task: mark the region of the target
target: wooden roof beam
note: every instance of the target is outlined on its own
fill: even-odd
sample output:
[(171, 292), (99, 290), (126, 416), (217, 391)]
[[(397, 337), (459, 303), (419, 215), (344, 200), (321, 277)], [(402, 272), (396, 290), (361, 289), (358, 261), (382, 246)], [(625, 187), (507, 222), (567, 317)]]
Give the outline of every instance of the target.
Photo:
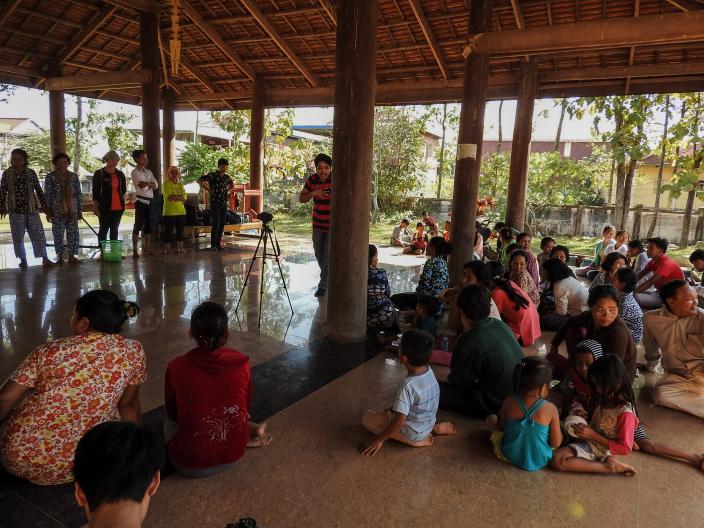
[(288, 43), (264, 15), (253, 0), (238, 0), (251, 14), (257, 22), (274, 41), (281, 50), (291, 61), (311, 85), (316, 88), (320, 84), (317, 78), (302, 59), (298, 56)]
[(423, 11), (419, 0), (409, 0), (410, 5), (432, 52), (444, 78), (448, 79), (452, 78), (452, 74), (449, 69), (441, 50), (437, 42), (427, 19)]
[(600, 20), (576, 23), (558, 24), (551, 26), (521, 30), (490, 31), (481, 35), (476, 43), (476, 51), (496, 55), (517, 55), (549, 53), (564, 50), (573, 50), (598, 49), (678, 42), (688, 42), (704, 40), (704, 11), (691, 11), (686, 13), (679, 13)]
[(104, 0), (105, 2), (124, 9), (128, 9), (139, 12), (150, 12), (159, 13), (161, 9), (160, 2), (152, 0)]
[(225, 56), (233, 62), (249, 79), (253, 80), (256, 76), (254, 71), (232, 48), (212, 26), (206, 22), (197, 10), (186, 0), (182, 0), (182, 5), (183, 11), (190, 20), (219, 48)]
[(12, 14), (19, 5), (22, 0), (8, 0), (5, 4), (0, 11), (0, 26), (2, 26)]
[(87, 90), (106, 89), (110, 87), (138, 86), (153, 79), (156, 72), (149, 70), (122, 70), (120, 71), (114, 71), (84, 75), (55, 77), (47, 78), (45, 82), (45, 88), (48, 90), (67, 91), (76, 90)]
[(99, 30), (100, 27), (115, 13), (118, 8), (113, 5), (106, 5), (97, 13), (84, 25), (84, 29), (76, 35), (58, 55), (56, 59), (57, 63), (62, 63), (68, 59)]
[(330, 0), (318, 0), (318, 2), (334, 26), (338, 25), (337, 24), (336, 15), (336, 11)]
[[(521, 30), (525, 29), (525, 23), (521, 7), (518, 3), (518, 0), (511, 0), (511, 5), (517, 25), (517, 29)], [(546, 4), (549, 6), (551, 4)]]
[[(180, 58), (180, 65), (190, 72), (196, 79), (200, 83), (201, 83), (208, 92), (213, 93), (214, 91), (212, 87), (213, 81), (197, 66), (191, 63), (189, 59), (182, 54)], [(166, 54), (170, 56), (170, 52), (168, 48), (164, 48)]]
[(670, 4), (676, 7), (685, 12), (692, 10), (702, 9), (702, 5), (689, 0), (665, 0)]

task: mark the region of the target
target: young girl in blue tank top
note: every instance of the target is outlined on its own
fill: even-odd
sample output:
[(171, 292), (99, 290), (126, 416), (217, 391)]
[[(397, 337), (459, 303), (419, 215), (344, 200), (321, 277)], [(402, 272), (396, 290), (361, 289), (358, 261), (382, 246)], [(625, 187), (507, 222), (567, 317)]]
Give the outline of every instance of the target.
[(562, 444), (562, 433), (560, 427), (559, 414), (555, 405), (545, 399), (549, 393), (549, 385), (552, 378), (552, 367), (549, 361), (536, 357), (527, 357), (515, 367), (513, 376), (514, 394), (505, 399), (499, 416), (492, 415), (487, 418), (495, 453), (499, 459), (505, 460), (525, 470), (532, 471), (545, 467), (552, 458), (553, 450)]

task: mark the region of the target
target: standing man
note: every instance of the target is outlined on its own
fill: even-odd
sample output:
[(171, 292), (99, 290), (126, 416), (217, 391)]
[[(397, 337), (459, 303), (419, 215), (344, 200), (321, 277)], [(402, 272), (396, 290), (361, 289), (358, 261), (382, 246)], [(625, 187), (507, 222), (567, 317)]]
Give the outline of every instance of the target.
[(299, 197), (300, 203), (306, 203), (313, 199), (314, 203), (312, 218), (312, 237), (315, 255), (321, 271), (319, 284), (314, 296), (321, 297), (325, 295), (327, 288), (329, 233), (331, 210), (331, 172), (332, 160), (330, 156), (321, 153), (316, 156), (315, 161), (316, 173), (307, 178)]
[(214, 251), (221, 251), (226, 249), (222, 243), (222, 237), (226, 221), (228, 202), (228, 195), (235, 185), (227, 173), (229, 162), (224, 158), (218, 159), (218, 170), (200, 177), (197, 181), (201, 188), (205, 190), (209, 193), (209, 199), (211, 214), (212, 225), (211, 234), (211, 249)]
[(158, 188), (158, 183), (151, 170), (147, 168), (148, 160), (148, 156), (144, 150), (138, 149), (133, 151), (132, 156), (137, 166), (131, 171), (131, 178), (136, 191), (135, 212), (135, 220), (132, 234), (133, 252), (133, 257), (137, 258), (139, 255), (139, 234), (142, 230), (143, 246), (143, 255), (146, 255), (150, 250), (150, 241), (152, 226), (151, 204), (154, 197), (154, 190)]
[(637, 276), (639, 281), (645, 278), (648, 274), (652, 273), (652, 276), (640, 284), (635, 292), (635, 298), (640, 306), (644, 309), (651, 309), (658, 308), (663, 305), (659, 291), (651, 292), (647, 291), (653, 286), (658, 290), (667, 283), (673, 280), (684, 280), (685, 278), (683, 271), (677, 262), (666, 254), (669, 244), (666, 239), (655, 237), (647, 240), (647, 255), (651, 260)]

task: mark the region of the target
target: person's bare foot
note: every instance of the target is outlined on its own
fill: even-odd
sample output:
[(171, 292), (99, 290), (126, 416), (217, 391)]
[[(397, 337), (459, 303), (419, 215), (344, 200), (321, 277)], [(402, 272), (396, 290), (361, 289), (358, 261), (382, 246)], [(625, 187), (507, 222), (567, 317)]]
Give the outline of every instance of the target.
[(704, 454), (702, 454), (701, 456), (700, 454), (699, 460), (697, 466), (700, 470), (704, 471)]
[(259, 424), (251, 423), (255, 427), (250, 426), (250, 438), (258, 438), (263, 436), (266, 434), (266, 430), (268, 426), (268, 422), (263, 422)]
[(498, 429), (498, 416), (494, 414), (490, 414), (492, 415), (487, 416), (485, 420), (485, 422), (490, 432), (492, 433)]
[(273, 439), (270, 434), (266, 434), (261, 436), (250, 438), (247, 444), (247, 447), (250, 448), (267, 447), (266, 446), (270, 445)]
[(637, 474), (637, 470), (632, 466), (628, 464), (624, 463), (612, 456), (609, 456), (604, 463), (608, 469), (612, 473), (622, 473), (626, 476), (633, 476)]
[(452, 422), (439, 422), (434, 425), (432, 433), (436, 435), (453, 435), (457, 434), (456, 428)]
[(68, 259), (68, 264), (73, 265), (80, 265), (81, 263), (81, 261), (77, 258), (76, 257), (71, 255)]

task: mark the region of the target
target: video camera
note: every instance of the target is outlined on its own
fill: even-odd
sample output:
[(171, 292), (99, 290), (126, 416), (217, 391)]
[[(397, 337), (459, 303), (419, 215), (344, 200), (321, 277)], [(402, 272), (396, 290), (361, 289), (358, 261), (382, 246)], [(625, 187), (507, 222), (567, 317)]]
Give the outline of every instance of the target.
[(265, 226), (272, 222), (274, 218), (272, 213), (265, 211), (259, 213), (257, 217)]

